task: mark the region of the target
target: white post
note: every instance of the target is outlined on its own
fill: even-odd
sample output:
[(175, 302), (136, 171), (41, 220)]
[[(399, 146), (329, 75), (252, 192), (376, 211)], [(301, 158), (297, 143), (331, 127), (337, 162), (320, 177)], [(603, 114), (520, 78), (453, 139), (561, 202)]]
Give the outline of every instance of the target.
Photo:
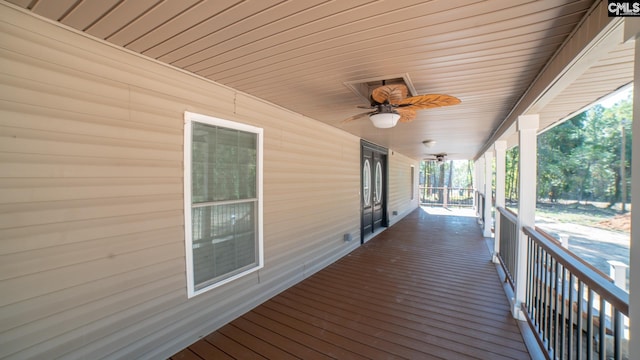
[(563, 234), (559, 234), (560, 240), (561, 240), (561, 244), (564, 248), (568, 249), (569, 245), (569, 239), (570, 235), (562, 233)]
[(537, 131), (539, 124), (539, 116), (537, 115), (523, 115), (518, 118), (519, 148), (519, 186), (518, 231), (515, 290), (515, 299), (513, 306), (512, 312), (515, 317), (520, 320), (526, 320), (521, 310), (521, 304), (526, 300), (527, 258), (527, 237), (523, 231), (523, 227), (535, 227), (535, 221), (537, 165)]
[(610, 265), (610, 276), (614, 281), (615, 285), (623, 290), (628, 291), (626, 286), (627, 280), (626, 271), (628, 267), (626, 264), (619, 261), (613, 260), (607, 261)]
[(484, 212), (483, 237), (491, 237), (492, 233), (491, 231), (493, 223), (492, 218), (492, 189), (492, 178), (493, 172), (492, 168), (493, 162), (493, 152), (490, 150), (484, 154), (484, 163), (485, 167), (484, 174), (484, 182), (485, 204)]
[(478, 215), (478, 192), (477, 194), (479, 178), (478, 173), (478, 167), (479, 163), (476, 159), (474, 162), (474, 176), (473, 185), (474, 195), (474, 202), (473, 206), (474, 206), (476, 218)]
[(447, 186), (445, 186), (443, 190), (443, 208), (448, 208), (448, 192), (449, 190)]
[(506, 152), (506, 141), (500, 140), (494, 143), (496, 166), (496, 198), (495, 229), (494, 231), (495, 235), (493, 260), (496, 264), (499, 262), (497, 257), (500, 251), (500, 215), (497, 210), (498, 207), (505, 207), (505, 196)]
[[(484, 158), (482, 157), (476, 161), (476, 167), (475, 167), (477, 178), (476, 176), (477, 182), (477, 191), (482, 194), (484, 187)], [(481, 222), (482, 216), (482, 209), (479, 202), (476, 205), (476, 215), (478, 218), (478, 222)]]
[[(629, 271), (630, 275), (629, 306), (629, 312), (630, 328), (629, 353), (638, 356), (640, 353), (640, 141), (632, 141), (632, 155), (631, 159), (632, 163), (631, 196), (631, 229)], [(633, 103), (632, 130), (634, 134), (640, 134), (640, 47), (636, 41), (634, 60)], [(630, 40), (635, 41), (640, 34), (640, 19), (634, 18), (625, 18), (624, 40)]]

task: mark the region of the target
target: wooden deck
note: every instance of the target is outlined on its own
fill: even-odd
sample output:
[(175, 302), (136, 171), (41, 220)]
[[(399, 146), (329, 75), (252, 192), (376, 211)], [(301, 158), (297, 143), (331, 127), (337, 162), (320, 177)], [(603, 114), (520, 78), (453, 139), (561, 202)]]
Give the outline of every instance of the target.
[(176, 354), (171, 359), (387, 359), (396, 358), (419, 359), (530, 359), (518, 327), (510, 314), (507, 300), (479, 227), (472, 217), (433, 215), (419, 209), (342, 259)]

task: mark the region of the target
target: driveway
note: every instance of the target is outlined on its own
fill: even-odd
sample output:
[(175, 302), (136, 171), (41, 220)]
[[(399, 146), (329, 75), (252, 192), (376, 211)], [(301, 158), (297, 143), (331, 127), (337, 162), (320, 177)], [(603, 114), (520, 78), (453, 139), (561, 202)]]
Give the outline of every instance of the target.
[(613, 260), (619, 261), (629, 266), (630, 244), (630, 235), (626, 233), (610, 231), (598, 228), (588, 226), (565, 223), (560, 223), (548, 218), (536, 217), (536, 225), (557, 239), (560, 239), (560, 234), (565, 234), (569, 236), (569, 249), (576, 254), (606, 274), (610, 274), (610, 266), (608, 261)]

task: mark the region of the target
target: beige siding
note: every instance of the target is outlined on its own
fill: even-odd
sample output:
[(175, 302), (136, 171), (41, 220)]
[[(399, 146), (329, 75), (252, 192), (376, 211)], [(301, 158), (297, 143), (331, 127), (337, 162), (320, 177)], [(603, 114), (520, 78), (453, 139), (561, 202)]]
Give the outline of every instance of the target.
[[(392, 225), (413, 210), (418, 207), (418, 183), (419, 161), (414, 159), (409, 158), (391, 150), (388, 157), (389, 161), (389, 192), (388, 211), (390, 224)], [(411, 177), (411, 167), (414, 166), (413, 183)]]
[[(268, 103), (107, 45), (0, 4), (0, 221), (0, 358), (161, 358), (171, 354), (354, 249), (359, 243), (359, 164), (360, 138)], [(183, 220), (183, 114), (185, 110), (242, 122), (264, 128), (264, 227), (265, 267), (258, 272), (187, 300)], [(392, 223), (416, 206), (417, 200), (410, 200), (409, 159), (399, 154), (390, 156), (390, 210), (398, 211)], [(342, 236), (351, 234), (355, 240), (345, 244)]]

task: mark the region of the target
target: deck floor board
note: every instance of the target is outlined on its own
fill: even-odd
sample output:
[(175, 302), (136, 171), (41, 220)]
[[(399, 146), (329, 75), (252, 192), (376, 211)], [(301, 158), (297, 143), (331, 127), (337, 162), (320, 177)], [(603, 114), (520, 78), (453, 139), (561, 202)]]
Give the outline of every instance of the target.
[(424, 209), (418, 209), (347, 256), (280, 294), (175, 355), (171, 359), (191, 359), (194, 354), (203, 359), (234, 358), (307, 359), (530, 359), (517, 324), (510, 314), (508, 302), (480, 229), (473, 217), (433, 214)]

